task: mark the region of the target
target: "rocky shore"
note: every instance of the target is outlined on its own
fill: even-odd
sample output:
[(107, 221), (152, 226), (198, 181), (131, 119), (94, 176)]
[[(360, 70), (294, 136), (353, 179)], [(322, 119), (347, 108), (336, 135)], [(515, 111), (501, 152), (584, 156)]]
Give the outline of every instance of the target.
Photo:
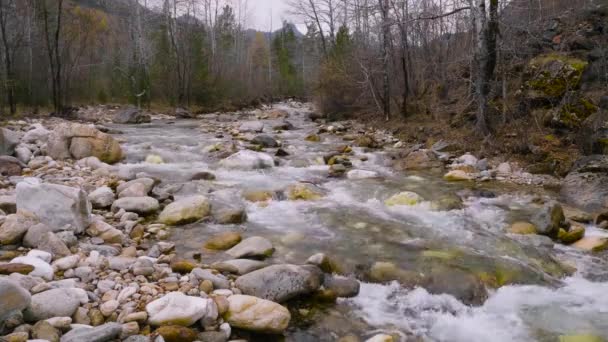
[[(118, 134), (104, 124), (142, 124), (161, 117), (132, 109), (94, 116), (95, 124), (70, 122), (57, 119), (8, 122), (0, 132), (0, 246), (0, 341), (129, 341), (184, 341), (221, 342), (268, 334), (281, 334), (289, 328), (293, 315), (288, 302), (299, 299), (330, 301), (357, 296), (361, 284), (352, 274), (340, 275), (327, 251), (310, 251), (310, 257), (295, 264), (273, 262), (274, 245), (269, 239), (244, 232), (228, 231), (204, 237), (203, 250), (216, 251), (223, 259), (215, 262), (178, 256), (174, 243), (167, 240), (174, 228), (193, 223), (238, 224), (247, 220), (245, 201), (263, 206), (274, 199), (290, 201), (312, 201), (327, 196), (321, 188), (307, 182), (292, 183), (279, 194), (267, 191), (235, 191), (229, 187), (208, 192), (171, 189), (158, 175), (146, 171), (146, 165), (163, 164), (163, 157), (151, 154), (134, 169), (114, 165), (126, 157)], [(335, 152), (319, 156), (319, 164), (327, 166), (325, 178), (354, 180), (382, 178), (378, 172), (355, 167), (352, 162), (366, 157), (353, 154), (353, 148), (383, 150), (392, 169), (413, 173), (423, 170), (439, 173), (447, 182), (505, 182), (561, 189), (562, 202), (540, 201), (538, 215), (529, 221), (512, 223), (509, 234), (535, 234), (591, 252), (608, 248), (608, 238), (585, 236), (584, 222), (607, 227), (608, 160), (601, 155), (581, 160), (565, 180), (523, 172), (516, 164), (483, 159), (453, 149), (449, 142), (440, 142), (430, 147), (406, 146), (386, 132), (369, 130), (353, 122), (325, 123), (321, 120), (305, 141), (319, 144), (329, 135), (345, 141)], [(266, 108), (243, 114), (250, 121), (224, 122), (218, 119), (216, 127), (201, 127), (232, 138), (233, 143), (208, 147), (220, 167), (233, 170), (263, 170), (273, 168), (290, 152), (271, 134), (264, 134), (264, 120), (281, 121), (272, 128), (277, 132), (295, 129), (286, 110)], [(385, 200), (385, 206), (413, 206), (424, 200), (417, 192), (401, 192)], [(200, 186), (215, 181), (213, 170), (200, 170), (186, 177)], [(390, 265), (376, 264), (370, 272), (391, 281), (399, 270)], [(370, 332), (367, 342), (396, 341), (398, 337)], [(446, 208), (459, 207), (459, 199), (435, 203)], [(177, 118), (191, 118), (195, 116), (180, 109)], [(341, 341), (359, 341), (353, 335)]]

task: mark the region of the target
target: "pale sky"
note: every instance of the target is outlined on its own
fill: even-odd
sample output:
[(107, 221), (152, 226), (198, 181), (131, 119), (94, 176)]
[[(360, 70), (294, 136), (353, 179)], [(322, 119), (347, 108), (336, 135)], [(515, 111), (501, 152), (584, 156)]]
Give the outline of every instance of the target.
[(249, 7), (251, 14), (250, 25), (257, 29), (266, 31), (270, 29), (270, 16), (272, 12), (272, 22), (273, 30), (280, 28), (283, 19), (291, 20), (287, 12), (289, 8), (287, 4), (287, 0), (249, 0)]

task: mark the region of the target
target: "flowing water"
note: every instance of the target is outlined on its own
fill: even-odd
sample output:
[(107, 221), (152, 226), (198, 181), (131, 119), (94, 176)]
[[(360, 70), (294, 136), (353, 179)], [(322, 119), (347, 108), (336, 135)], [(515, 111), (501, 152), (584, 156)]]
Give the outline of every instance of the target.
[[(126, 149), (127, 160), (119, 169), (124, 174), (144, 171), (163, 180), (163, 186), (178, 184), (181, 194), (231, 188), (246, 190), (280, 191), (300, 181), (314, 184), (327, 195), (319, 201), (291, 201), (278, 197), (265, 205), (246, 203), (248, 221), (240, 226), (199, 223), (173, 229), (171, 236), (182, 256), (190, 256), (201, 252), (201, 245), (210, 234), (230, 230), (240, 231), (244, 236), (260, 235), (269, 238), (277, 248), (271, 262), (303, 263), (312, 253), (323, 252), (334, 258), (343, 272), (358, 277), (362, 282), (360, 295), (331, 304), (308, 301), (290, 303), (294, 318), (285, 339), (292, 341), (333, 341), (350, 333), (364, 339), (380, 331), (395, 334), (405, 341), (556, 341), (563, 335), (591, 335), (608, 337), (608, 258), (604, 255), (591, 255), (537, 236), (515, 236), (506, 234), (506, 228), (514, 221), (529, 218), (537, 207), (538, 197), (552, 197), (551, 193), (538, 189), (492, 183), (481, 185), (446, 183), (439, 174), (395, 172), (389, 168), (389, 150), (367, 151), (354, 147), (353, 168), (379, 172), (382, 178), (358, 180), (327, 178), (328, 167), (322, 164), (322, 157), (347, 143), (339, 135), (323, 134), (322, 142), (307, 142), (304, 137), (318, 130), (318, 125), (306, 119), (308, 109), (279, 104), (291, 114), (288, 119), (298, 129), (275, 134), (289, 155), (280, 159), (279, 166), (266, 170), (238, 171), (220, 168), (217, 162), (229, 153), (222, 152), (238, 142), (228, 133), (245, 115), (208, 115), (199, 120), (158, 120), (140, 126), (115, 125)], [(386, 206), (383, 201), (400, 191), (415, 191), (426, 200), (414, 206)], [(206, 170), (216, 174), (216, 181), (188, 181), (194, 173)], [(159, 166), (142, 162), (150, 154), (160, 155), (165, 162)], [(203, 263), (219, 260), (227, 256), (203, 252)], [(272, 127), (280, 120), (264, 120), (266, 133), (274, 134)], [(586, 234), (608, 235), (604, 230), (589, 226)], [(389, 271), (379, 273), (373, 264), (387, 266)]]

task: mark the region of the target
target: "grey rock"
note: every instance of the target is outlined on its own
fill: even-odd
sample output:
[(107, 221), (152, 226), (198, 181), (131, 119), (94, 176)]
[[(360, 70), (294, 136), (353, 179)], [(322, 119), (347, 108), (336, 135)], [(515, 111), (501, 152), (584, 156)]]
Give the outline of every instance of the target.
[(240, 126), (239, 127), (239, 131), (242, 132), (252, 132), (259, 133), (263, 131), (264, 127), (264, 123), (260, 121), (245, 121), (247, 122), (242, 122)]
[(134, 124), (147, 123), (151, 122), (151, 117), (146, 114), (141, 112), (139, 109), (132, 107), (133, 108), (128, 108), (121, 111), (116, 114), (113, 119), (113, 123), (124, 124)]
[(13, 244), (21, 242), (22, 239), (30, 227), (39, 222), (36, 217), (27, 212), (19, 212), (21, 213), (8, 215), (0, 228), (0, 244)]
[(55, 257), (61, 257), (66, 256), (71, 254), (69, 249), (64, 242), (60, 239), (52, 232), (48, 232), (43, 235), (37, 247), (39, 249), (51, 253)]
[(147, 177), (141, 177), (143, 178), (138, 178), (125, 183), (121, 184), (117, 187), (117, 191), (118, 197), (139, 197), (137, 196), (129, 196), (129, 193), (140, 192), (144, 193), (139, 196), (147, 196), (148, 194), (153, 188), (155, 184), (155, 180)]
[(0, 280), (0, 323), (10, 314), (15, 311), (22, 311), (29, 306), (31, 299), (31, 295), (27, 290), (20, 286), (18, 282), (10, 279), (7, 277), (2, 277)]
[(358, 295), (360, 288), (360, 283), (356, 279), (352, 278), (345, 277), (337, 275), (325, 274), (324, 276), (323, 285), (326, 289), (330, 290), (335, 293), (339, 297), (354, 297)]
[(0, 196), (0, 210), (1, 210), (7, 214), (12, 214), (16, 213), (16, 196), (14, 195), (6, 195), (4, 196)]
[(235, 274), (239, 275), (243, 275), (262, 268), (269, 266), (264, 262), (255, 260), (245, 259), (234, 259), (229, 261), (218, 262), (211, 265), (211, 267), (221, 272), (226, 272)]
[(50, 227), (54, 229), (72, 230), (77, 233), (82, 233), (89, 224), (90, 220), (91, 205), (88, 201), (86, 193), (80, 189), (55, 184), (41, 183), (39, 179), (35, 178), (26, 178), (24, 181), (17, 184), (17, 206), (18, 210), (24, 210), (35, 214), (39, 219)]
[(250, 141), (254, 144), (259, 145), (266, 148), (274, 148), (279, 147), (279, 143), (272, 137), (268, 135), (259, 135)]
[(24, 313), (25, 319), (30, 322), (42, 320), (54, 317), (71, 317), (74, 313), (81, 303), (85, 303), (88, 301), (88, 297), (85, 291), (81, 289), (71, 288), (58, 288), (39, 293), (32, 296), (30, 305), (26, 309)]
[(46, 129), (43, 125), (37, 123), (32, 126), (33, 128), (26, 132), (21, 140), (25, 143), (32, 144), (39, 142), (47, 142), (50, 132), (50, 131)]
[(557, 237), (560, 227), (563, 227), (565, 224), (565, 218), (562, 207), (556, 201), (552, 201), (547, 203), (539, 210), (532, 217), (531, 221), (537, 228), (538, 233), (542, 235), (546, 235), (552, 237)]
[(159, 210), (160, 206), (158, 200), (151, 197), (124, 197), (115, 201), (112, 205), (112, 211), (116, 212), (121, 209), (123, 209), (128, 212), (134, 212), (143, 215), (152, 214)]
[(192, 270), (191, 274), (201, 281), (205, 280), (209, 280), (213, 285), (215, 289), (230, 289), (230, 283), (228, 279), (221, 274), (213, 273), (213, 270), (196, 268)]
[(23, 245), (26, 247), (37, 248), (44, 236), (49, 232), (53, 232), (53, 229), (43, 223), (39, 223), (30, 227), (23, 238)]
[(101, 255), (106, 257), (113, 256), (120, 254), (120, 249), (117, 248), (112, 246), (102, 245), (96, 245), (84, 243), (80, 243), (79, 248), (84, 252), (88, 253), (92, 251), (96, 251)]
[(232, 169), (249, 170), (261, 169), (270, 168), (274, 167), (274, 159), (269, 155), (264, 153), (247, 150), (242, 150), (220, 161), (220, 166), (226, 168)]
[(14, 157), (10, 156), (0, 156), (0, 175), (7, 176), (17, 176), (21, 175), (21, 171), (25, 166), (20, 160)]
[(274, 249), (271, 242), (264, 238), (260, 237), (251, 237), (242, 241), (238, 244), (225, 252), (227, 254), (235, 258), (254, 258), (267, 257), (271, 255), (274, 251)]
[(211, 203), (211, 214), (218, 223), (223, 224), (239, 224), (244, 222), (247, 217), (246, 212), (246, 208), (239, 191), (236, 191), (232, 189), (224, 189), (212, 193), (210, 197)]
[(317, 290), (321, 285), (324, 276), (318, 267), (310, 265), (300, 266), (288, 264), (282, 264), (266, 267), (239, 277), (235, 282), (235, 286), (245, 294), (261, 298), (280, 303), (299, 296), (309, 294)]
[(15, 149), (15, 155), (18, 160), (24, 164), (28, 164), (32, 157), (32, 152), (28, 147), (21, 145), (16, 148)]
[(88, 328), (80, 328), (74, 329), (62, 336), (60, 342), (81, 342), (85, 341), (90, 342), (104, 342), (113, 340), (119, 337), (119, 336), (122, 331), (122, 325), (118, 323), (107, 323), (96, 327)]
[(91, 203), (93, 207), (98, 209), (107, 208), (111, 206), (115, 200), (115, 195), (111, 188), (105, 186), (99, 188), (88, 194), (88, 199)]
[(19, 133), (10, 130), (5, 128), (0, 128), (0, 155), (12, 155), (14, 152), (14, 148), (19, 144), (20, 138)]
[(576, 162), (571, 171), (564, 179), (560, 191), (561, 199), (566, 203), (582, 209), (589, 212), (601, 212), (608, 209), (608, 203), (605, 201), (608, 196), (608, 155), (594, 155), (582, 158)]

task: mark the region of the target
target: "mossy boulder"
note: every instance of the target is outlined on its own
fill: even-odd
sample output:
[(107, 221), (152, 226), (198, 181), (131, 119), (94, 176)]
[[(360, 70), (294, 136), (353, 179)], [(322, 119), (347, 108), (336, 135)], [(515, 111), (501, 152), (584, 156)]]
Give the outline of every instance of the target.
[(584, 121), (597, 111), (597, 107), (589, 100), (573, 92), (568, 98), (553, 115), (550, 123), (553, 127), (573, 129), (581, 127)]
[(554, 53), (539, 56), (531, 60), (527, 66), (525, 87), (527, 91), (527, 97), (534, 99), (557, 99), (562, 97), (568, 90), (577, 89), (580, 85), (582, 75), (589, 64), (585, 61), (571, 57)]
[(309, 201), (313, 201), (321, 199), (324, 195), (323, 193), (311, 184), (303, 183), (300, 183), (289, 186), (287, 190), (287, 196), (289, 200), (295, 201), (300, 200)]
[(558, 234), (558, 238), (562, 243), (567, 244), (575, 243), (584, 237), (585, 233), (585, 227), (577, 224), (573, 224), (569, 230), (560, 229)]
[(390, 206), (394, 206), (401, 205), (410, 206), (418, 204), (424, 200), (421, 196), (413, 192), (409, 191), (405, 191), (392, 196), (385, 201), (385, 205)]

